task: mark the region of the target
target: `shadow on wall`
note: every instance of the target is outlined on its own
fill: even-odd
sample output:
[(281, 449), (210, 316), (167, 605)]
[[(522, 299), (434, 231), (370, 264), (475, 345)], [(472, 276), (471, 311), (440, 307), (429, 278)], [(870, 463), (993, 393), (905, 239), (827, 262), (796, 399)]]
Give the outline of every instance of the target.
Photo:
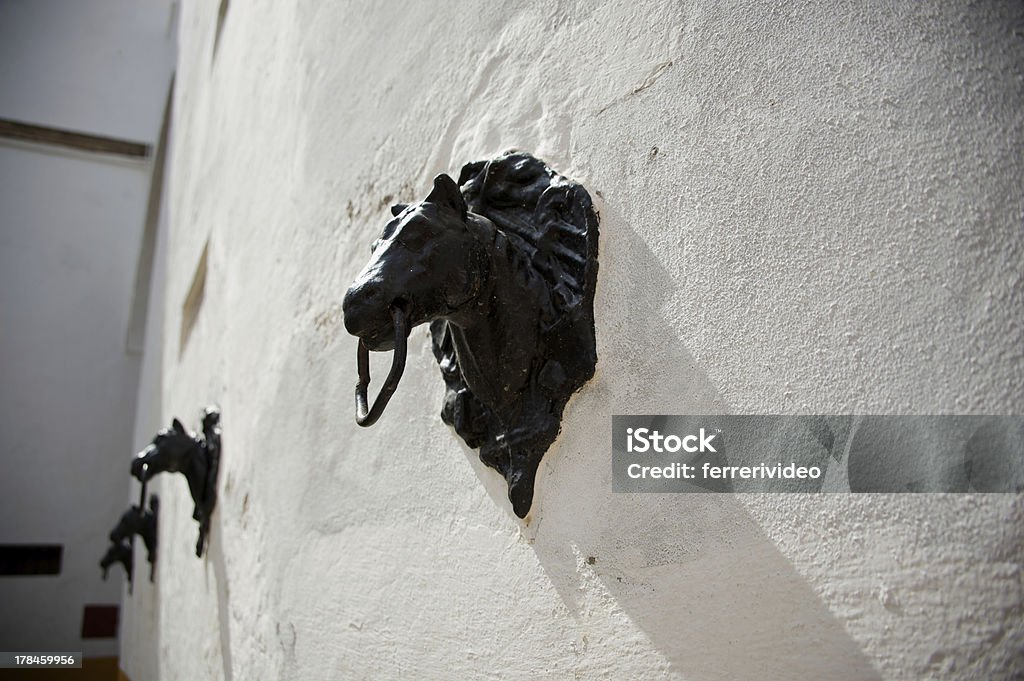
[[(130, 592), (127, 578), (122, 577), (121, 612), (118, 667), (126, 678), (136, 681), (147, 679), (157, 681), (161, 678), (159, 655), (159, 645), (161, 633), (162, 575), (159, 547), (152, 581), (150, 581), (146, 550), (141, 539), (137, 537), (134, 542), (134, 583)], [(154, 480), (148, 491), (158, 499), (168, 499), (162, 481)], [(124, 575), (124, 571), (118, 570), (118, 575)], [(135, 491), (133, 482), (133, 497)]]
[[(155, 681), (159, 681), (161, 674), (159, 659), (159, 643), (161, 639), (161, 606), (163, 599), (160, 577), (158, 573), (152, 584), (147, 584), (151, 589), (152, 593), (145, 595), (146, 602), (152, 604), (151, 622), (152, 632), (145, 642), (153, 649), (148, 660), (150, 667), (147, 671), (153, 675), (142, 676), (151, 678)], [(137, 680), (138, 677), (131, 677)]]
[(212, 565), (214, 574), (217, 602), (217, 613), (220, 641), (220, 649), (224, 681), (234, 681), (232, 658), (230, 600), (230, 588), (228, 579), (223, 537), (224, 527), (222, 509), (215, 509), (213, 518), (216, 522), (215, 529), (208, 544), (207, 552), (209, 561)]
[(594, 604), (605, 617), (609, 598), (648, 638), (676, 672), (689, 679), (881, 679), (878, 672), (844, 628), (734, 496), (710, 494), (611, 494), (610, 413), (639, 413), (649, 409), (679, 413), (721, 413), (726, 411), (717, 391), (678, 339), (651, 292), (673, 291), (676, 285), (641, 238), (606, 208), (602, 215), (602, 236), (620, 245), (617, 253), (603, 256), (598, 295), (600, 308), (612, 319), (599, 320), (599, 368), (594, 383), (570, 404), (566, 424), (578, 424), (588, 418), (605, 420), (566, 431), (542, 468), (536, 518), (526, 532), (547, 575), (584, 632)]

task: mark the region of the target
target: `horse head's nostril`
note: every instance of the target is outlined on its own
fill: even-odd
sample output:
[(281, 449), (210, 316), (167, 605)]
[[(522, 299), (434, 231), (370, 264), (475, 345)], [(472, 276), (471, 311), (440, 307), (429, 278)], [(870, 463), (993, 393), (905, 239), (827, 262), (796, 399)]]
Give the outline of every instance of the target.
[(411, 305), (403, 298), (395, 298), (375, 281), (361, 281), (352, 285), (345, 294), (342, 305), (345, 329), (352, 335), (359, 337), (375, 346), (382, 341), (389, 346), (393, 339), (393, 323), (391, 315), (392, 307), (407, 313)]
[(376, 314), (375, 308), (379, 307), (376, 300), (379, 296), (377, 287), (369, 286), (366, 282), (357, 282), (347, 290), (343, 300), (342, 307), (345, 325), (350, 334), (357, 335), (365, 328), (369, 319)]
[(348, 288), (344, 296), (342, 305), (343, 311), (346, 317), (354, 310), (362, 306), (363, 302), (368, 296), (367, 288), (363, 282), (356, 282)]
[(394, 299), (390, 304), (389, 308), (393, 308), (397, 309), (402, 313), (407, 316), (408, 316), (410, 308), (410, 303), (403, 298), (399, 297)]

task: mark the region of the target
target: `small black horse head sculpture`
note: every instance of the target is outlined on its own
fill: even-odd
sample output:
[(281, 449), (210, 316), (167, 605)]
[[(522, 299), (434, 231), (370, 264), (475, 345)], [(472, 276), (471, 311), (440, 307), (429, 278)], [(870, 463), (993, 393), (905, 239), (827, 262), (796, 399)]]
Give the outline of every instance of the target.
[(157, 533), (159, 502), (157, 495), (151, 495), (149, 499), (150, 510), (144, 510), (136, 505), (131, 506), (121, 517), (118, 523), (110, 533), (109, 538), (114, 545), (129, 542), (135, 534), (142, 538), (147, 551), (147, 560), (150, 565), (150, 581), (153, 581), (154, 571), (157, 555)]
[[(526, 153), (509, 153), (499, 158), (464, 166), (457, 185), (448, 175), (439, 175), (425, 201), (392, 209), (393, 218), (373, 246), (371, 259), (346, 293), (343, 306), (347, 331), (359, 338), (359, 382), (356, 389), (357, 423), (368, 427), (380, 417), (404, 370), (407, 334), (414, 325), (430, 322), (433, 346), (447, 388), (442, 417), (472, 448), (480, 448), (481, 460), (505, 476), (514, 513), (524, 518), (531, 508), (535, 476), (542, 457), (559, 432), (561, 414), (570, 396), (592, 376), (597, 358), (592, 307), (597, 273), (597, 218), (587, 192)], [(395, 350), (392, 368), (373, 407), (367, 408), (368, 351)]]
[(202, 464), (197, 455), (202, 447), (201, 441), (188, 431), (176, 417), (171, 428), (159, 430), (150, 445), (136, 456), (131, 465), (132, 475), (141, 481), (146, 480), (161, 472), (183, 472), (189, 478), (189, 470)]
[(153, 476), (162, 472), (180, 472), (185, 476), (195, 506), (192, 517), (201, 524), (195, 554), (202, 557), (209, 529), (210, 518), (216, 503), (216, 483), (221, 447), (220, 413), (216, 407), (209, 407), (203, 412), (203, 437), (191, 433), (175, 418), (170, 429), (161, 430), (154, 438), (151, 445), (138, 454), (131, 464), (132, 475), (144, 483)]

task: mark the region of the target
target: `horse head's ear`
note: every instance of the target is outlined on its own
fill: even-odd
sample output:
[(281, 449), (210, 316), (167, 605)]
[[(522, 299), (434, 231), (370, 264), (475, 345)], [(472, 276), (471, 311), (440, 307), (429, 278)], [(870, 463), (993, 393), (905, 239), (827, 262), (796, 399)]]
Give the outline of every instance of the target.
[(395, 204), (390, 209), (393, 216), (396, 217), (400, 214), (407, 208), (408, 204)]
[(465, 219), (468, 208), (458, 186), (453, 179), (446, 174), (443, 173), (435, 177), (433, 188), (425, 201), (447, 206), (455, 210)]
[(180, 421), (175, 417), (172, 422), (173, 429), (178, 432), (182, 434), (188, 434), (185, 428)]

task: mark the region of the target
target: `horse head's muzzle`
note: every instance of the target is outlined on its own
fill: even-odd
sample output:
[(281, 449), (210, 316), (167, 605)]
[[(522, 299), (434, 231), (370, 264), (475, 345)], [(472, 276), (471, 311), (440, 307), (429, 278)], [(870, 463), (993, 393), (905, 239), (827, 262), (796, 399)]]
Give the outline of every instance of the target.
[(383, 351), (392, 349), (394, 340), (393, 321), (389, 309), (397, 302), (394, 296), (389, 294), (380, 278), (375, 276), (361, 276), (347, 291), (344, 297), (342, 306), (345, 328), (350, 334), (358, 337), (372, 351)]
[(142, 483), (147, 476), (148, 469), (147, 458), (153, 456), (158, 450), (155, 444), (150, 444), (143, 450), (137, 454), (131, 465), (131, 474)]
[[(372, 426), (379, 418), (397, 388), (404, 370), (407, 356), (407, 339), (409, 328), (407, 306), (400, 300), (393, 301), (387, 308), (392, 322), (385, 326), (378, 324), (367, 326), (361, 325), (359, 316), (352, 314), (353, 309), (349, 303), (351, 299), (347, 294), (345, 301), (345, 323), (349, 331), (360, 338), (357, 351), (358, 379), (355, 392), (356, 404), (356, 423), (364, 427)], [(394, 349), (391, 368), (374, 403), (368, 408), (368, 388), (370, 383), (369, 350), (385, 350)]]

